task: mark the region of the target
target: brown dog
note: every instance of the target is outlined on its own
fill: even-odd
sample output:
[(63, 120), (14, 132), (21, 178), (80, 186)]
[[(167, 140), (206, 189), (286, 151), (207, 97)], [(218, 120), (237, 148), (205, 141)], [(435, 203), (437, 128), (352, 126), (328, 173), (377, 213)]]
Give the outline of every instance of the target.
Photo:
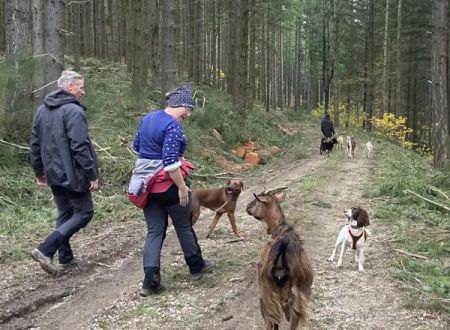
[(236, 236), (240, 237), (237, 228), (234, 215), (236, 207), (237, 200), (243, 188), (243, 181), (236, 179), (230, 179), (225, 188), (193, 189), (192, 192), (193, 203), (192, 210), (192, 221), (193, 225), (196, 223), (200, 215), (200, 206), (208, 208), (216, 212), (208, 231), (207, 238), (211, 238), (211, 235), (221, 216), (225, 213), (227, 213), (233, 231)]

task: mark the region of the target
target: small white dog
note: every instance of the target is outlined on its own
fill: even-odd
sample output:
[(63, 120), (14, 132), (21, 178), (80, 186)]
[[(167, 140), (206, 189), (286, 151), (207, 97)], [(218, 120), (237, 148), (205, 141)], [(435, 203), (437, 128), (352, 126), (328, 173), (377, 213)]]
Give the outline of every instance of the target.
[(371, 142), (369, 140), (365, 145), (364, 153), (366, 154), (367, 158), (371, 158), (373, 153), (373, 146)]
[(358, 263), (358, 271), (364, 271), (364, 249), (365, 243), (371, 233), (365, 228), (370, 225), (368, 214), (365, 210), (359, 207), (352, 207), (352, 208), (344, 211), (344, 212), (348, 218), (348, 224), (342, 228), (336, 241), (334, 249), (328, 261), (334, 261), (335, 255), (338, 247), (341, 246), (341, 250), (337, 264), (338, 267), (341, 267), (343, 262), (343, 257), (346, 247), (350, 247), (355, 250), (355, 262)]
[(338, 148), (343, 149), (343, 146), (344, 140), (342, 136), (338, 136), (337, 139), (338, 144)]
[(347, 146), (348, 156), (351, 158), (355, 157), (354, 156), (355, 151), (356, 147), (356, 142), (353, 136), (347, 136)]

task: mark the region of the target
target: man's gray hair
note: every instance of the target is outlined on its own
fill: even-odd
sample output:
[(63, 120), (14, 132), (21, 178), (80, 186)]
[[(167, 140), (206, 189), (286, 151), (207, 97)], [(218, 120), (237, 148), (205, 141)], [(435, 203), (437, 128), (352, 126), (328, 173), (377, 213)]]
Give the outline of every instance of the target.
[(66, 71), (63, 71), (60, 77), (57, 82), (59, 88), (68, 88), (66, 87), (70, 84), (74, 84), (77, 80), (84, 80), (82, 76), (78, 73), (74, 71), (68, 70), (64, 70)]

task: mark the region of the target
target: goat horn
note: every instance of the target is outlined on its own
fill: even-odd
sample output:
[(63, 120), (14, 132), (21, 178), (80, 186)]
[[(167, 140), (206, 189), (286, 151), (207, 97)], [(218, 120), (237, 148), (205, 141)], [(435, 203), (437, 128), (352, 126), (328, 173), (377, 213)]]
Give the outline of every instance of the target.
[(269, 189), (265, 191), (264, 190), (264, 194), (270, 194), (272, 195), (280, 192), (287, 189), (288, 187), (286, 186), (282, 186), (284, 187), (280, 187)]

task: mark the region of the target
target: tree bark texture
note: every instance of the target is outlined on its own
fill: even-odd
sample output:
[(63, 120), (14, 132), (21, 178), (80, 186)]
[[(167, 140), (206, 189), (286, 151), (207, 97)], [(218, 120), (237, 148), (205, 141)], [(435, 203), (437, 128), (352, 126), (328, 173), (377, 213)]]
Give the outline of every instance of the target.
[(448, 103), (447, 99), (448, 87), (448, 79), (447, 75), (448, 63), (448, 2), (445, 0), (433, 0), (432, 5), (432, 21), (433, 25), (432, 46), (432, 112), (433, 134), (433, 163), (436, 168), (444, 168), (448, 162), (449, 129), (448, 128)]

